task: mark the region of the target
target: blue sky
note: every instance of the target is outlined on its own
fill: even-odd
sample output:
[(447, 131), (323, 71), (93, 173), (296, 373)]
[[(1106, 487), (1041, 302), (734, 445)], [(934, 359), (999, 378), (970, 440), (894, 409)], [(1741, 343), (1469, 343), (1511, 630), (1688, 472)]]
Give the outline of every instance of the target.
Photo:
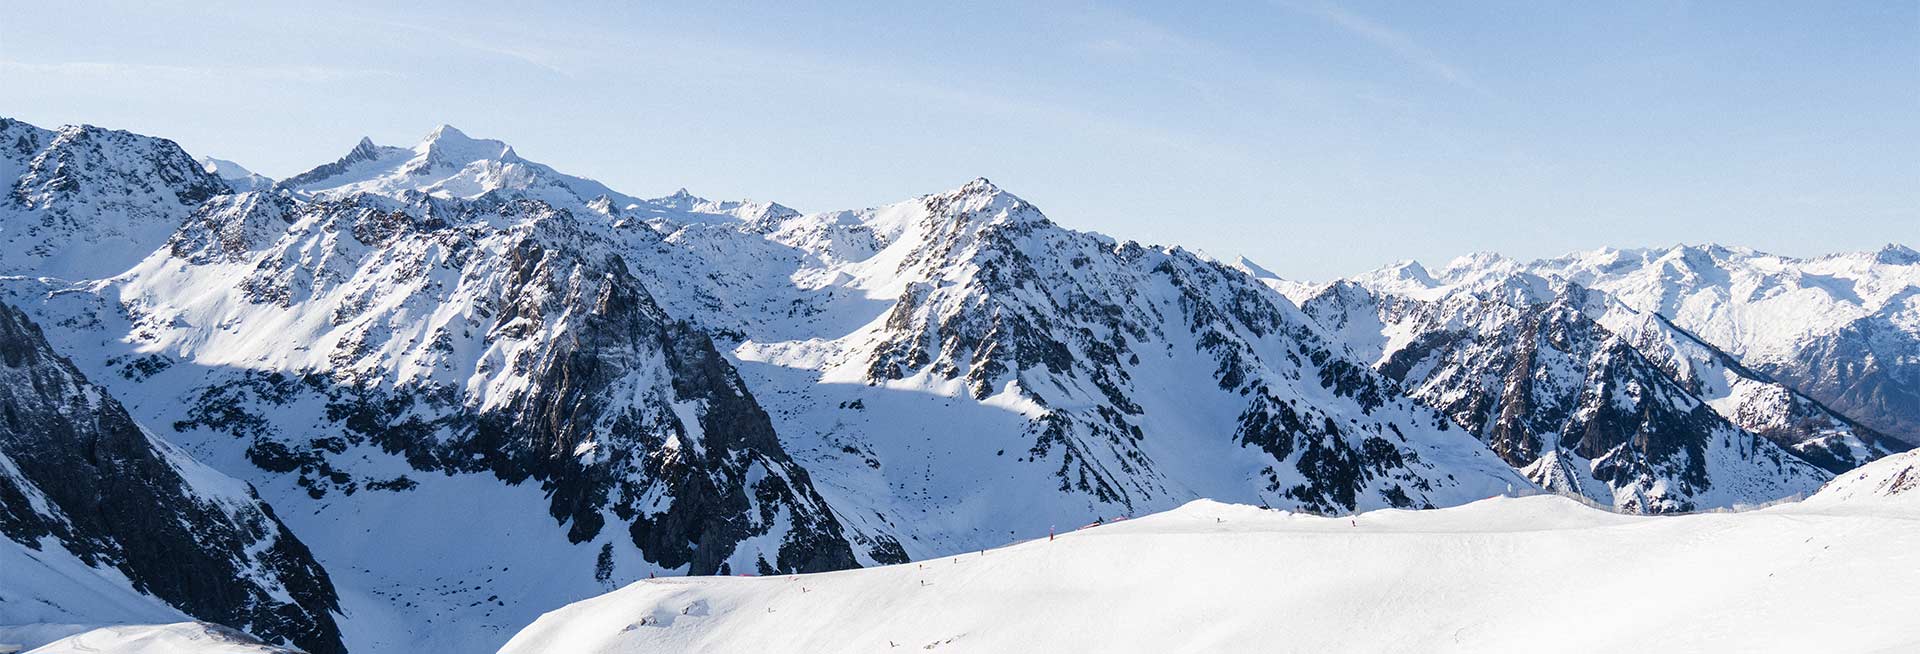
[(1255, 260), (1291, 279), (1325, 279), (1413, 257), (1434, 265), (1475, 249), (1531, 258), (1596, 247), (1721, 242), (1798, 255), (1920, 241), (1920, 2), (1319, 2), (1306, 0), (1240, 3), (841, 3), (802, 10), (791, 3), (700, 3), (700, 7), (587, 3), (529, 7), (506, 3), (13, 3), (0, 25), (0, 113), (46, 126), (84, 122), (171, 137), (193, 152), (231, 159), (279, 178), (340, 156), (360, 137), (407, 146), (442, 122), (514, 144), (521, 155), (641, 196), (663, 195), (683, 186), (701, 195), (775, 200), (806, 211), (872, 206), (989, 177), (1071, 227)]

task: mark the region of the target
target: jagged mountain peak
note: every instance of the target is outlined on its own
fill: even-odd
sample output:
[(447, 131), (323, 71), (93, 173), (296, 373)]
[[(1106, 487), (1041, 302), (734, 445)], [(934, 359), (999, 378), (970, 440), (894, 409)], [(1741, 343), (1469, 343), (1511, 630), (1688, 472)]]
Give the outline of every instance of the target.
[(303, 173), (288, 178), (279, 183), (282, 187), (300, 190), (323, 188), (340, 182), (347, 176), (354, 173), (361, 173), (383, 161), (396, 161), (410, 151), (404, 148), (377, 145), (370, 137), (363, 137), (346, 154), (332, 162), (318, 166)]
[(935, 195), (940, 196), (951, 196), (955, 197), (978, 196), (993, 198), (1004, 197), (1019, 199), (984, 177), (976, 177), (959, 186)]
[(1888, 243), (1880, 249), (1874, 252), (1871, 257), (1874, 262), (1879, 264), (1904, 266), (1911, 265), (1920, 265), (1920, 252), (1901, 244), (1895, 243)]
[(652, 198), (651, 202), (659, 204), (691, 204), (708, 201), (707, 199), (693, 194), (685, 187), (680, 187), (674, 192), (668, 195), (657, 198)]
[(959, 187), (923, 198), (929, 212), (948, 218), (981, 225), (1000, 222), (1051, 225), (1051, 221), (1035, 206), (994, 184), (984, 177), (977, 177)]
[(1002, 192), (1000, 188), (985, 177), (975, 177), (964, 184), (955, 191), (965, 193), (985, 193), (990, 194)]

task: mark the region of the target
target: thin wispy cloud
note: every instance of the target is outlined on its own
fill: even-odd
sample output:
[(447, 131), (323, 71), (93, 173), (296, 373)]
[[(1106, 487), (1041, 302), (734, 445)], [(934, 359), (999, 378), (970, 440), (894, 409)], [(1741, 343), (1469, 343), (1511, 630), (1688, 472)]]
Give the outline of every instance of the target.
[(1318, 17), (1383, 50), (1415, 68), (1441, 81), (1481, 95), (1492, 95), (1467, 71), (1443, 58), (1430, 49), (1404, 33), (1378, 21), (1330, 3), (1316, 2), (1303, 4), (1285, 3), (1278, 4)]
[(578, 78), (577, 73), (559, 64), (564, 57), (554, 51), (520, 45), (505, 45), (435, 27), (391, 20), (377, 20), (369, 22), (385, 27), (428, 36), (467, 50), (507, 58), (540, 68), (569, 79)]
[(186, 81), (230, 80), (318, 83), (378, 77), (397, 78), (405, 76), (401, 73), (387, 70), (308, 65), (284, 66), (224, 66), (180, 65), (102, 61), (31, 62), (0, 59), (0, 76), (55, 76), (64, 79), (135, 79), (147, 81), (169, 80)]

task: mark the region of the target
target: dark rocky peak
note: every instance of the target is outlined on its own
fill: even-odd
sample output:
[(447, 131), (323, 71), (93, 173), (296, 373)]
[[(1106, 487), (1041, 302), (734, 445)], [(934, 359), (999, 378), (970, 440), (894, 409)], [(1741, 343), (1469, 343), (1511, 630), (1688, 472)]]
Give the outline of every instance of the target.
[(1920, 265), (1920, 252), (1901, 244), (1890, 243), (1873, 253), (1872, 259), (1875, 263), (1900, 266), (1913, 265)]
[(370, 137), (363, 137), (349, 153), (339, 161), (350, 162), (375, 159), (380, 153), (381, 148), (372, 141)]

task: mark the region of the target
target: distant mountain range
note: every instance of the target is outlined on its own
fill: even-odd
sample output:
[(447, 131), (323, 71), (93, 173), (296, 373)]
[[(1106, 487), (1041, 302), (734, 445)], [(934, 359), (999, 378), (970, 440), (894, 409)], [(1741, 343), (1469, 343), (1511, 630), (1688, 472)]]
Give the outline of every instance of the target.
[[(797, 573), (896, 563), (982, 549), (1104, 519), (1167, 510), (1201, 498), (1328, 514), (1446, 506), (1545, 488), (1625, 512), (1664, 513), (1763, 503), (1809, 493), (1841, 473), (1920, 443), (1920, 255), (1904, 247), (1802, 260), (1719, 246), (1583, 253), (1528, 263), (1475, 254), (1433, 273), (1411, 262), (1327, 284), (1282, 281), (1258, 266), (1066, 229), (988, 180), (869, 209), (804, 214), (773, 202), (634, 197), (519, 157), (510, 146), (443, 126), (409, 149), (362, 141), (337, 160), (279, 182), (157, 138), (85, 126), (48, 130), (0, 118), (0, 302), (8, 306), (0, 372), (8, 414), (0, 424), (0, 558), (39, 561), (46, 583), (0, 587), (0, 624), (210, 621), (315, 652), (492, 651), (543, 612), (651, 575)], [(129, 482), (149, 487), (114, 510), (177, 518), (185, 533), (98, 519), (87, 489)], [(138, 553), (169, 552), (208, 564), (170, 577)], [(48, 591), (67, 580), (113, 600), (78, 599)], [(116, 441), (121, 465), (91, 454), (101, 438)]]

